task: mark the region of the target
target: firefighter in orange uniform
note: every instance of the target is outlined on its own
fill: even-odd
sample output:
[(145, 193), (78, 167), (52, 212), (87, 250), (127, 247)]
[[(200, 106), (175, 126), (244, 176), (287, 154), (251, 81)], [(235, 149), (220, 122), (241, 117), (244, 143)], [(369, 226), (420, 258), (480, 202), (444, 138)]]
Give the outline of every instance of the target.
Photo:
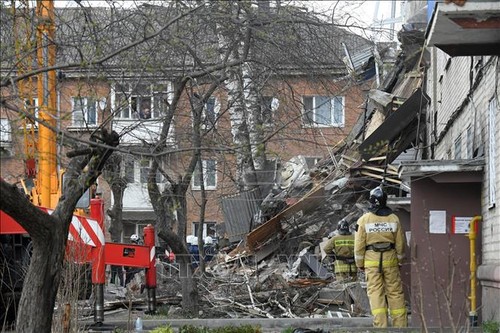
[(380, 327), (384, 328), (388, 326), (388, 307), (393, 327), (407, 327), (407, 314), (399, 267), (404, 256), (404, 234), (398, 217), (386, 206), (387, 196), (380, 186), (370, 191), (370, 211), (359, 218), (356, 225), (355, 242), (355, 256), (356, 266), (361, 270), (365, 270), (367, 285), (367, 293), (369, 298), (374, 327)]
[(336, 235), (325, 245), (324, 250), (328, 255), (333, 254), (335, 276), (337, 281), (357, 281), (357, 269), (354, 260), (354, 236), (350, 230), (350, 226), (348, 222), (342, 219), (337, 225), (338, 234)]

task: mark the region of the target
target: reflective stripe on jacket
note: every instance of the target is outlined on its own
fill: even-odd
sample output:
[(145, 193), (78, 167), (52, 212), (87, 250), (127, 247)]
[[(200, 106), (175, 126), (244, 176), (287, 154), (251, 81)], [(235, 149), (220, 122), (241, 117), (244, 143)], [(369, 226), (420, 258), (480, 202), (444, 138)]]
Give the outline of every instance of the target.
[(350, 258), (354, 258), (354, 235), (350, 234), (351, 235), (336, 235), (325, 245), (324, 250), (327, 254), (334, 254), (336, 259), (334, 263), (336, 273), (343, 272), (356, 272), (357, 270), (354, 264), (345, 263), (345, 259)]
[(404, 244), (405, 240), (402, 228), (398, 218), (394, 213), (387, 216), (379, 216), (373, 213), (369, 212), (360, 217), (357, 222), (357, 230), (355, 234), (355, 245), (354, 254), (357, 267), (375, 267), (379, 266), (381, 254), (372, 250), (366, 250), (366, 246), (378, 243), (393, 243), (395, 248), (383, 253), (382, 267), (386, 267), (397, 266), (404, 256)]

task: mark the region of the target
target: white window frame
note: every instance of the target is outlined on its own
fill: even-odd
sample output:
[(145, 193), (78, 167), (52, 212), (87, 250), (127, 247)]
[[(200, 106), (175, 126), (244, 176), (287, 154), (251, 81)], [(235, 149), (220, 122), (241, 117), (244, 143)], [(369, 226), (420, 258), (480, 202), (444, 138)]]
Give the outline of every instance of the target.
[[(204, 190), (216, 190), (217, 186), (217, 160), (207, 159), (209, 160), (202, 160), (202, 164), (204, 184)], [(201, 184), (197, 184), (199, 181), (199, 165), (197, 165), (193, 173), (192, 182), (192, 190), (201, 190)], [(208, 170), (210, 169), (208, 164), (213, 162), (213, 169)], [(213, 179), (213, 183), (208, 183), (209, 179)], [(213, 171), (213, 174), (208, 174), (208, 171)]]
[(0, 146), (3, 147), (10, 147), (12, 143), (12, 131), (9, 119), (5, 118), (0, 118)]
[[(119, 112), (116, 113), (116, 118), (120, 120), (143, 120), (145, 121), (159, 118), (163, 116), (162, 111), (166, 112), (166, 104), (162, 106), (162, 103), (165, 98), (168, 103), (171, 99), (169, 92), (172, 88), (171, 83), (149, 84), (141, 84), (137, 85), (125, 82), (120, 84), (120, 86), (126, 88), (122, 90), (115, 85), (113, 88), (113, 109), (120, 108)], [(144, 103), (149, 103), (150, 115), (146, 116), (143, 111)], [(126, 105), (117, 105), (120, 101), (119, 95), (123, 96), (123, 100), (127, 102)], [(141, 89), (144, 89), (141, 94)]]
[[(149, 170), (151, 169), (153, 161), (149, 159), (144, 158), (137, 161), (139, 169), (139, 182), (143, 184), (147, 184), (147, 178), (149, 174)], [(159, 171), (157, 171), (156, 176), (156, 181), (158, 184), (163, 182), (163, 177)]]
[[(203, 240), (205, 240), (208, 234), (208, 228), (210, 227), (214, 227), (215, 230), (217, 223), (218, 222), (210, 221), (205, 221), (203, 224), (203, 231), (202, 236)], [(197, 237), (197, 229), (200, 224), (200, 222), (192, 222), (192, 235), (196, 237)], [(217, 237), (217, 235), (216, 231), (214, 230), (213, 237)]]
[[(345, 123), (345, 96), (328, 96), (314, 95), (312, 96), (303, 96), (302, 103), (303, 101), (303, 118), (304, 126), (309, 127), (344, 127)], [(318, 112), (321, 108), (329, 108), (329, 121), (322, 121)], [(312, 104), (310, 109), (306, 109), (307, 104)], [(311, 99), (312, 103), (307, 103), (306, 99)], [(340, 112), (340, 115), (336, 115), (336, 112)]]
[[(216, 128), (217, 126), (218, 119), (220, 110), (220, 104), (219, 99), (214, 96), (210, 96), (212, 97), (209, 97), (203, 108), (202, 112), (201, 127), (203, 129), (207, 129)], [(213, 101), (213, 110), (211, 111), (213, 114), (213, 123), (208, 119), (207, 114), (208, 106), (210, 101)]]
[(496, 98), (495, 97), (490, 100), (489, 104), (488, 121), (489, 134), (488, 157), (488, 189), (489, 193), (488, 197), (489, 201), (489, 209), (494, 208), (496, 204), (496, 179), (497, 175), (496, 166), (496, 130), (497, 132), (496, 123), (496, 115), (498, 112), (498, 107)]
[[(101, 100), (85, 96), (72, 96), (72, 127), (97, 127), (98, 123), (98, 114), (99, 109), (103, 109), (103, 101)], [(82, 109), (77, 109), (77, 100), (82, 101), (81, 105)]]
[[(147, 179), (149, 171), (152, 165), (152, 160), (147, 158), (129, 158), (125, 157), (122, 161), (121, 171), (121, 175), (125, 180), (129, 184), (140, 184), (147, 185)], [(157, 183), (160, 184), (164, 182), (164, 178), (159, 171), (157, 173)]]
[(123, 156), (123, 157), (121, 165), (121, 175), (124, 179), (127, 184), (132, 184), (136, 182), (135, 170), (136, 170), (135, 162), (136, 162), (134, 158), (130, 156), (124, 155)]

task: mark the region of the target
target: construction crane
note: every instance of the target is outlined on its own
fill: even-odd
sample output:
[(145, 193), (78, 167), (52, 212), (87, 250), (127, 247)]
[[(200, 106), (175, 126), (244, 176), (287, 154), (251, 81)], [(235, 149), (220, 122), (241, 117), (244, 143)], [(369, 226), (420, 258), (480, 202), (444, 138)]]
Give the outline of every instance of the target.
[[(32, 69), (35, 51), (38, 69), (45, 68), (36, 76), (37, 88), (38, 114), (36, 114), (32, 96), (34, 89), (32, 77), (20, 81), (17, 88), (22, 102), (21, 110), (24, 118), (25, 162), (25, 177), (21, 182), (24, 189), (34, 205), (49, 213), (55, 208), (61, 195), (62, 179), (57, 163), (56, 119), (57, 113), (56, 73), (54, 67), (56, 63), (55, 22), (54, 0), (38, 0), (35, 13), (37, 25), (36, 30), (36, 45), (33, 45), (31, 29), (29, 1), (20, 1), (16, 10), (16, 1), (12, 1), (13, 13), (16, 20), (14, 27), (15, 46), (19, 75), (29, 74)], [(94, 322), (101, 325), (104, 320), (104, 303), (105, 264), (146, 268), (146, 287), (148, 291), (148, 307), (150, 312), (156, 312), (155, 232), (151, 224), (144, 228), (144, 245), (113, 243), (106, 243), (104, 233), (104, 201), (100, 198), (90, 199), (90, 216), (74, 215), (70, 228), (68, 245), (72, 250), (67, 253), (75, 253), (75, 249), (79, 250), (78, 256), (70, 258), (74, 261), (92, 264), (92, 282), (95, 288)], [(30, 245), (30, 241), (26, 232), (14, 219), (4, 212), (0, 210), (0, 235), (19, 237), (8, 245), (2, 237), (0, 245), (14, 247), (21, 255), (20, 261), (26, 264)], [(11, 269), (19, 271), (12, 274), (12, 283), (5, 292), (10, 294), (14, 290), (19, 291), (22, 285), (23, 277), (20, 272), (23, 268), (11, 265)], [(16, 258), (8, 258), (0, 250), (0, 265)], [(2, 301), (4, 300), (4, 283), (2, 283)], [(38, 130), (37, 136), (34, 129)]]
[[(56, 110), (57, 106), (56, 83), (56, 71), (53, 69), (39, 73), (37, 79), (37, 89), (39, 109), (38, 150), (39, 154), (38, 159), (39, 168), (36, 179), (37, 181), (35, 188), (37, 192), (33, 198), (35, 204), (50, 208), (55, 208), (60, 195), (57, 172), (56, 155), (56, 136), (55, 132), (56, 124)], [(56, 59), (55, 28), (55, 18), (54, 1), (42, 1), (37, 1), (36, 14), (38, 21), (36, 34), (37, 40), (37, 63), (39, 68), (51, 68), (55, 65)]]

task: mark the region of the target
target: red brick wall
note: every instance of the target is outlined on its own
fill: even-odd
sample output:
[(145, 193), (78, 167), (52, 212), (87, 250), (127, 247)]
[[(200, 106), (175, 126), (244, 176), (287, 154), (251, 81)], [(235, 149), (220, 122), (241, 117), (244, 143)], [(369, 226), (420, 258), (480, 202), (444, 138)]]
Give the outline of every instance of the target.
[[(270, 135), (283, 125), (285, 127), (273, 135), (266, 145), (268, 158), (277, 158), (284, 162), (295, 156), (300, 155), (315, 157), (323, 157), (328, 156), (328, 150), (340, 144), (349, 133), (363, 110), (367, 86), (354, 85), (347, 79), (336, 82), (328, 80), (301, 78), (287, 80), (287, 82), (271, 82), (265, 95), (278, 97), (279, 107), (273, 116), (275, 120), (273, 126), (266, 128), (266, 134)], [(302, 96), (344, 96), (345, 108), (345, 123), (343, 127), (329, 127), (315, 128), (303, 126), (301, 114), (302, 110)], [(222, 195), (236, 192), (233, 181), (235, 174), (234, 155), (212, 154), (211, 158), (218, 157), (218, 183), (216, 191), (207, 191), (207, 203), (205, 221), (223, 222), (223, 213), (219, 203)], [(227, 109), (227, 97), (220, 93), (216, 95), (220, 101), (222, 117), (218, 123), (216, 134), (231, 138), (229, 116), (223, 112)], [(188, 196), (188, 235), (191, 231), (191, 222), (199, 221), (199, 213), (200, 191), (193, 191)], [(205, 153), (206, 158), (211, 154)], [(228, 146), (232, 145), (228, 141)]]

